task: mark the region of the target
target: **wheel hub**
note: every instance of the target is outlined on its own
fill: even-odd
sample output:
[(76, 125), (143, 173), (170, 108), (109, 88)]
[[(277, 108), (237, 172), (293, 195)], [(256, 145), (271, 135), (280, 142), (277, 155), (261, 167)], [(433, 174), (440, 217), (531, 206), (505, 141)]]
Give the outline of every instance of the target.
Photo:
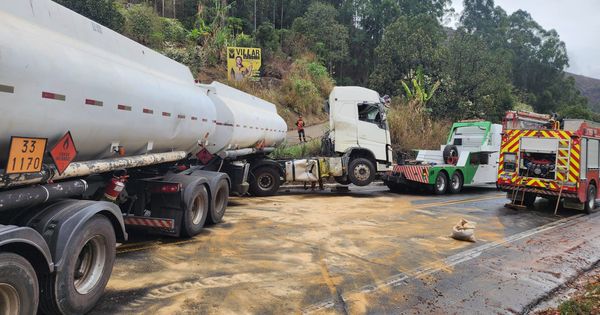
[(364, 181), (368, 179), (370, 175), (370, 170), (368, 166), (364, 164), (360, 164), (356, 166), (354, 170), (354, 176), (358, 179), (362, 181)]
[(106, 257), (106, 248), (104, 245), (105, 240), (102, 236), (96, 235), (89, 239), (84, 246), (79, 254), (74, 275), (74, 286), (77, 292), (83, 295), (88, 294), (94, 288), (101, 278), (104, 270)]
[(268, 190), (273, 184), (274, 181), (271, 175), (265, 174), (266, 175), (261, 175), (258, 180), (259, 187), (264, 190)]
[(445, 183), (443, 179), (442, 180), (441, 176), (438, 176), (437, 181), (436, 179), (436, 183), (437, 189), (441, 191), (442, 190), (445, 188)]
[(192, 209), (192, 221), (194, 225), (200, 224), (202, 217), (203, 211), (203, 201), (201, 196), (197, 196), (194, 200), (193, 206)]
[(12, 285), (5, 283), (0, 283), (0, 314), (16, 315), (20, 313), (20, 299), (17, 290)]
[(452, 182), (452, 186), (454, 189), (458, 189), (460, 184), (460, 180), (458, 178), (454, 177), (453, 176)]

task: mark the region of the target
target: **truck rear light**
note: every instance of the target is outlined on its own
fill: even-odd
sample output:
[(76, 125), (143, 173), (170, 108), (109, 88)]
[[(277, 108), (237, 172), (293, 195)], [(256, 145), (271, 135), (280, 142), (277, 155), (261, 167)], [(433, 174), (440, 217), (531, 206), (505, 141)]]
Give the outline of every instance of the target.
[(182, 187), (183, 186), (179, 183), (165, 183), (156, 186), (151, 189), (152, 194), (153, 193), (176, 193), (181, 191)]

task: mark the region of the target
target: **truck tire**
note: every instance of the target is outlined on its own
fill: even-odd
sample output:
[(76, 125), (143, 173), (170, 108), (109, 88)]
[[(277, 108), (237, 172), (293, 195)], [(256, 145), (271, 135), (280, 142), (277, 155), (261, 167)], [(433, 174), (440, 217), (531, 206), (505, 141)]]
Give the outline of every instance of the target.
[(537, 194), (528, 192), (525, 192), (525, 194), (523, 198), (523, 205), (527, 207), (528, 208), (534, 208), (534, 204), (537, 197)]
[(6, 252), (0, 254), (0, 314), (18, 315), (22, 314), (27, 315), (35, 315), (37, 312), (39, 293), (38, 280), (34, 269), (26, 259), (16, 254)]
[(349, 164), (348, 169), (348, 176), (352, 184), (359, 186), (366, 186), (372, 183), (374, 179), (375, 175), (375, 168), (372, 162), (365, 158), (357, 158), (352, 160)]
[(271, 167), (266, 166), (262, 166), (255, 169), (251, 172), (251, 180), (249, 190), (252, 195), (260, 197), (267, 196), (272, 196), (276, 194), (281, 184), (279, 172), (275, 169)]
[(443, 157), (444, 163), (452, 165), (456, 165), (457, 164), (459, 155), (458, 154), (458, 150), (457, 146), (453, 145), (448, 145), (444, 147), (443, 153)]
[(199, 184), (194, 187), (194, 189), (190, 199), (185, 201), (185, 207), (183, 215), (181, 234), (185, 237), (193, 237), (201, 232), (206, 222), (209, 212), (209, 196), (206, 188), (203, 184)]
[(448, 175), (444, 172), (439, 172), (434, 185), (433, 186), (433, 190), (434, 194), (438, 195), (442, 195), (445, 194), (448, 188), (449, 184)]
[(453, 174), (448, 187), (449, 192), (453, 194), (460, 193), (463, 187), (464, 183), (464, 179), (462, 173), (459, 171), (455, 171)]
[(220, 180), (214, 193), (215, 197), (215, 202), (214, 206), (210, 210), (210, 214), (207, 218), (207, 223), (213, 225), (221, 222), (226, 210), (228, 202), (229, 194), (229, 184), (227, 180), (224, 179)]
[(116, 242), (114, 229), (109, 219), (102, 215), (97, 214), (85, 223), (72, 238), (65, 253), (63, 270), (42, 278), (41, 307), (43, 312), (47, 314), (83, 314), (89, 312), (103, 295), (106, 285), (111, 275), (115, 257)]
[(587, 198), (585, 205), (584, 204), (584, 209), (587, 214), (591, 214), (597, 211), (598, 207), (597, 209), (595, 202), (597, 193), (596, 186), (592, 184), (588, 185)]

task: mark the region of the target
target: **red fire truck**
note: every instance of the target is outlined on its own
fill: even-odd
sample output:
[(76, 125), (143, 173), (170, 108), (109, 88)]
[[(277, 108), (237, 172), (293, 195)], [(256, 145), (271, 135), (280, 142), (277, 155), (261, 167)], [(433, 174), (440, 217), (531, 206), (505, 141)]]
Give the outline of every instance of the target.
[(583, 120), (567, 119), (560, 123), (551, 121), (540, 129), (520, 129), (522, 125), (510, 125), (511, 120), (506, 118), (505, 129), (503, 133), (499, 163), (498, 187), (507, 193), (507, 197), (511, 199), (510, 206), (532, 207), (537, 196), (542, 197), (556, 203), (556, 210), (561, 199), (565, 207), (583, 210), (589, 213), (596, 211), (595, 201), (598, 196), (600, 153), (600, 124)]

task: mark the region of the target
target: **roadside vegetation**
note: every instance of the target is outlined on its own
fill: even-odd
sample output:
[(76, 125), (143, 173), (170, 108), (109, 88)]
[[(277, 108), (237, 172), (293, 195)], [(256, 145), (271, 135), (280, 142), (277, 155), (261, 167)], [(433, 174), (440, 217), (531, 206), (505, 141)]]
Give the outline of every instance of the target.
[(561, 303), (557, 308), (545, 310), (535, 313), (539, 315), (577, 315), (600, 314), (600, 274), (595, 271), (595, 275), (589, 278), (582, 285), (576, 284), (575, 287), (576, 293), (569, 299)]
[[(452, 12), (450, 0), (397, 1), (349, 0), (294, 0), (290, 1), (214, 0), (55, 0), (60, 3), (174, 59), (189, 66), (200, 81), (226, 80), (226, 46), (247, 46), (263, 48), (261, 80), (229, 84), (276, 104), (280, 113), (291, 128), (299, 114), (304, 115), (309, 123), (324, 122), (327, 116), (320, 110), (333, 85), (355, 85), (366, 86), (393, 97), (389, 118), (395, 145), (405, 151), (417, 148), (435, 148), (444, 141), (450, 122), (463, 119), (487, 119), (498, 123), (505, 110), (516, 108), (528, 108), (541, 113), (558, 112), (569, 118), (599, 119), (599, 115), (591, 110), (586, 98), (576, 89), (573, 78), (563, 72), (569, 63), (566, 46), (556, 31), (544, 29), (527, 12), (520, 10), (510, 14), (490, 0), (464, 0), (464, 12)], [(450, 16), (458, 19), (457, 27), (449, 28), (445, 22)], [(420, 90), (413, 84), (416, 80), (425, 91)]]
[(319, 155), (321, 151), (321, 139), (312, 139), (305, 143), (293, 144), (284, 144), (275, 149), (276, 150), (269, 155), (274, 159), (296, 159), (303, 158), (314, 157)]

